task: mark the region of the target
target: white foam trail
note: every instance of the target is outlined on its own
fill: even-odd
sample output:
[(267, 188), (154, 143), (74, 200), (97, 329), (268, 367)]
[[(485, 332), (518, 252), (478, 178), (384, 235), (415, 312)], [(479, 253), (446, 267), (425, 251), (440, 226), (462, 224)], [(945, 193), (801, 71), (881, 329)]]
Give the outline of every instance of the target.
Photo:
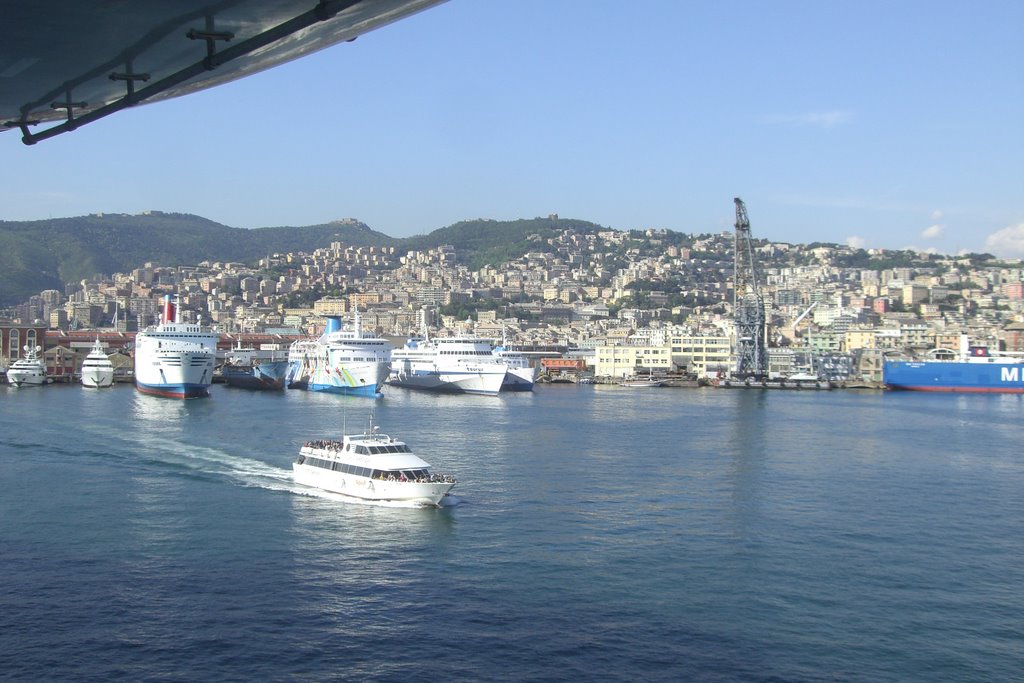
[[(131, 438), (126, 434), (115, 437), (136, 446), (135, 450), (144, 451), (148, 458), (188, 468), (194, 471), (226, 477), (244, 486), (276, 491), (337, 502), (395, 508), (416, 508), (424, 506), (415, 503), (392, 501), (367, 501), (294, 483), (292, 470), (275, 466), (255, 458), (234, 455), (218, 449), (182, 442), (172, 441), (165, 438)], [(458, 497), (450, 495), (441, 501), (440, 507), (454, 507), (461, 502)]]

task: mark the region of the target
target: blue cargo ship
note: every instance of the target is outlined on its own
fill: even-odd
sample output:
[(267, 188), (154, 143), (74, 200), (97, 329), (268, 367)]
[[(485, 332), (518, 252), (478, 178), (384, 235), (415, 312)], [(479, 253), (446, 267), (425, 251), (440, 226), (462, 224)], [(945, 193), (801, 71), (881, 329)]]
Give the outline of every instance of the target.
[(899, 361), (885, 361), (883, 368), (883, 382), (887, 388), (901, 390), (980, 393), (1024, 393), (1024, 358), (1019, 357), (990, 355), (986, 347), (968, 347), (964, 344), (959, 358), (951, 360)]

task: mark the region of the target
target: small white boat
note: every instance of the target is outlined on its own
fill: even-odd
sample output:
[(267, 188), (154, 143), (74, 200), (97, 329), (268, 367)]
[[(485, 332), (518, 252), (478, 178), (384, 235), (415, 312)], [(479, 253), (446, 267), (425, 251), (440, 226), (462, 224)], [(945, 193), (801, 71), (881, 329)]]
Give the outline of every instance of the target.
[(90, 352), (83, 361), (81, 372), (81, 382), (84, 387), (93, 388), (103, 388), (112, 386), (114, 379), (114, 369), (98, 338), (97, 338)]
[(635, 388), (650, 388), (663, 387), (665, 380), (656, 378), (652, 376), (635, 376), (633, 377), (624, 378), (619, 384), (624, 387)]
[(293, 476), (296, 483), (367, 501), (437, 506), (456, 484), (455, 479), (449, 476), (430, 472), (430, 465), (412, 452), (408, 444), (381, 433), (372, 425), (372, 416), (367, 431), (359, 435), (344, 435), (341, 440), (319, 440), (307, 442), (300, 450), (299, 456), (293, 464)]
[(45, 366), (38, 353), (42, 350), (40, 346), (31, 347), (26, 345), (23, 349), (26, 355), (12, 364), (7, 371), (8, 382), (18, 388), (25, 386), (40, 386), (48, 382)]

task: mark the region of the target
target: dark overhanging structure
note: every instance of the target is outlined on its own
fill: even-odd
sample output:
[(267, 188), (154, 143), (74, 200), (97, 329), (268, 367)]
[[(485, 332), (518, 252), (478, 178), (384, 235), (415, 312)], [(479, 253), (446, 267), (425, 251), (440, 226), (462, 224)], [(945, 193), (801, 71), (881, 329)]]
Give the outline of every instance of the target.
[[(95, 0), (57, 0), (45, 3), (0, 0), (0, 46), (0, 131), (19, 128), (24, 143), (31, 145), (136, 105), (179, 96), (241, 78), (341, 42), (350, 42), (363, 34), (437, 4), (445, 0), (177, 0), (173, 2), (114, 2)], [(55, 124), (37, 131), (35, 127), (44, 123)]]

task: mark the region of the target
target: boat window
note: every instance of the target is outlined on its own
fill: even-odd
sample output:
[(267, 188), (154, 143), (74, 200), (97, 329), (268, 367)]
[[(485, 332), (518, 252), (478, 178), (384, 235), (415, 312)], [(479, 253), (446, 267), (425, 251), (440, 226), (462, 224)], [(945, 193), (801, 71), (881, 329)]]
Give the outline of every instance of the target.
[(361, 454), (369, 454), (369, 451), (366, 446), (361, 445), (357, 445), (356, 448), (356, 453)]

